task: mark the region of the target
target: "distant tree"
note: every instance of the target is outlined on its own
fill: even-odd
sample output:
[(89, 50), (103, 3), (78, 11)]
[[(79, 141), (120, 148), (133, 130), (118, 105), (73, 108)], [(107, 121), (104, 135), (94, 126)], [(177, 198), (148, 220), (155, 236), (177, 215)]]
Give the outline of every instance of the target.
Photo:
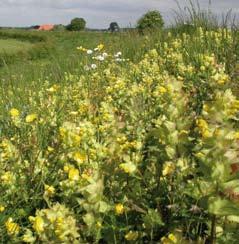
[(66, 28), (64, 25), (60, 24), (56, 25), (55, 25), (53, 30), (56, 31), (64, 31)]
[(164, 25), (164, 22), (162, 16), (159, 11), (155, 10), (153, 11), (149, 11), (140, 18), (137, 23), (137, 27), (140, 32), (142, 32), (146, 30), (149, 30), (162, 29)]
[(120, 28), (117, 22), (111, 22), (109, 28), (110, 31), (113, 32), (117, 32), (121, 29)]
[(86, 25), (86, 21), (82, 18), (75, 18), (73, 19), (72, 19), (70, 24), (67, 27), (68, 30), (73, 31), (77, 31), (84, 30)]

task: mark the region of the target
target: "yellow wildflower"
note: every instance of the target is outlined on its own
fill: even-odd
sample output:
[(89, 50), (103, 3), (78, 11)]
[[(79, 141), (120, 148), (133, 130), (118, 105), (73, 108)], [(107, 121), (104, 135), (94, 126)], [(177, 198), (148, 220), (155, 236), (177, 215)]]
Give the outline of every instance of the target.
[(167, 89), (165, 87), (161, 86), (158, 88), (159, 93), (163, 94), (167, 92)]
[(101, 228), (102, 227), (102, 223), (99, 221), (97, 221), (96, 226), (97, 228)]
[(104, 45), (103, 44), (99, 44), (97, 47), (97, 48), (100, 52), (104, 47)]
[(9, 113), (10, 113), (11, 117), (16, 118), (14, 117), (18, 117), (20, 113), (18, 112), (20, 111), (14, 108), (12, 108)]
[(165, 237), (165, 236), (161, 238), (161, 242), (162, 244), (166, 244), (179, 243), (179, 241), (175, 235), (171, 233), (171, 234), (168, 235), (168, 237)]
[(4, 211), (5, 209), (6, 208), (2, 205), (0, 205), (0, 213)]
[(31, 123), (35, 121), (37, 118), (37, 114), (30, 114), (28, 115), (27, 115), (25, 120), (26, 120), (27, 123)]
[(85, 156), (79, 152), (75, 152), (73, 155), (73, 159), (79, 164), (82, 164), (84, 162), (85, 158)]
[(68, 178), (73, 181), (78, 181), (79, 179), (79, 170), (74, 168), (71, 168), (68, 173)]
[(46, 90), (51, 93), (52, 93), (56, 92), (59, 88), (59, 86), (55, 84), (56, 85), (54, 85), (48, 89)]
[(239, 138), (239, 132), (235, 132), (234, 137), (234, 139), (238, 140)]
[(165, 176), (170, 175), (174, 172), (175, 168), (175, 166), (173, 162), (165, 162), (163, 168), (162, 175)]
[(131, 174), (135, 172), (136, 170), (136, 166), (132, 163), (123, 163), (118, 166), (126, 173)]
[(90, 174), (87, 172), (83, 173), (82, 173), (81, 177), (86, 180), (88, 181), (92, 178), (91, 174)]
[(33, 217), (31, 216), (30, 215), (29, 220), (33, 223), (33, 227), (34, 229), (38, 234), (43, 232), (44, 230), (44, 221), (42, 217), (40, 216)]
[(88, 50), (87, 49), (81, 46), (76, 48), (78, 49), (76, 50), (84, 51)]
[(116, 203), (115, 210), (116, 214), (119, 215), (123, 214), (124, 210), (124, 208), (123, 204), (119, 203), (117, 205)]
[(36, 239), (33, 235), (32, 233), (28, 228), (22, 238), (23, 241), (27, 243), (35, 243)]
[(49, 146), (48, 146), (47, 150), (50, 152), (53, 152), (54, 150), (54, 148), (53, 148)]
[(7, 218), (9, 219), (5, 222), (5, 226), (7, 230), (8, 235), (17, 235), (19, 233), (20, 229), (20, 227), (17, 223), (13, 222), (13, 219), (11, 218)]
[(54, 195), (55, 193), (55, 188), (53, 186), (45, 185), (44, 188), (45, 190), (44, 195), (48, 197), (50, 197)]
[(207, 138), (211, 136), (211, 132), (210, 134), (208, 127), (208, 123), (203, 119), (197, 119), (196, 123), (198, 127), (203, 138)]
[(125, 235), (125, 239), (129, 241), (133, 241), (137, 240), (137, 239), (139, 235), (140, 234), (136, 231), (130, 231)]
[(171, 234), (168, 235), (168, 239), (172, 241), (173, 243), (177, 243), (177, 239), (175, 235), (171, 233)]
[(69, 165), (65, 165), (64, 168), (63, 168), (65, 173), (68, 173), (70, 169), (70, 166)]
[(13, 181), (13, 174), (9, 171), (5, 172), (1, 177), (1, 181), (2, 180), (4, 184), (11, 184)]

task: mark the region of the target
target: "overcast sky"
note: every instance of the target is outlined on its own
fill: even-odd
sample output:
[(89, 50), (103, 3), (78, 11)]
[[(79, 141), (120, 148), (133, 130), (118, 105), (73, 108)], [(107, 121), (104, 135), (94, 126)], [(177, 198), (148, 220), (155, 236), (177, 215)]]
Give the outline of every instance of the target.
[[(73, 17), (83, 17), (87, 22), (87, 27), (94, 28), (104, 28), (108, 27), (110, 22), (117, 21), (121, 27), (134, 26), (139, 17), (148, 10), (157, 9), (162, 13), (167, 23), (172, 19), (173, 11), (178, 9), (175, 0), (0, 0), (0, 26), (25, 26), (50, 23), (55, 24), (68, 24)], [(214, 12), (219, 13), (231, 9), (236, 13), (239, 13), (239, 0), (211, 0), (211, 8)], [(198, 0), (202, 8), (207, 8), (209, 0)], [(188, 0), (178, 0), (183, 7)]]

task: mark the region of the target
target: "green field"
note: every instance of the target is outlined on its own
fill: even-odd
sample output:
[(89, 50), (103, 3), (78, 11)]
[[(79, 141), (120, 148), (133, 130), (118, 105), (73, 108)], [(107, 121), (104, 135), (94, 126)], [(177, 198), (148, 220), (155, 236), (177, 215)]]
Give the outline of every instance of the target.
[(33, 44), (22, 41), (21, 41), (14, 39), (0, 39), (0, 53), (10, 53), (8, 54), (16, 53), (20, 51), (23, 51), (31, 48)]
[(218, 27), (201, 22), (196, 25), (180, 25), (142, 34), (135, 30), (117, 33), (55, 31), (49, 32), (39, 32), (19, 30), (0, 30), (0, 220), (0, 243), (77, 243), (155, 243), (170, 244), (237, 243), (239, 222), (239, 160), (238, 155), (239, 101), (238, 97), (239, 67), (239, 30)]

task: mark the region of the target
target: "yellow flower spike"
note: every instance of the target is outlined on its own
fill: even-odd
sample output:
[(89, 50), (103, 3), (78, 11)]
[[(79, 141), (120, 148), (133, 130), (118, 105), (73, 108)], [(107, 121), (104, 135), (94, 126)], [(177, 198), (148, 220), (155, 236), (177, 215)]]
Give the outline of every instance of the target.
[(0, 205), (0, 213), (4, 211), (5, 209), (6, 208), (2, 205)]
[(162, 175), (164, 176), (171, 175), (175, 170), (175, 166), (173, 162), (165, 162), (163, 168)]
[(9, 113), (10, 113), (11, 117), (14, 118), (18, 117), (20, 113), (19, 110), (18, 110), (14, 108), (12, 108)]
[(89, 181), (90, 181), (92, 177), (91, 176), (90, 174), (86, 173), (82, 173), (81, 177), (86, 180)]
[(70, 169), (69, 165), (65, 165), (63, 169), (65, 173), (68, 173)]
[(44, 195), (48, 197), (52, 197), (55, 193), (55, 188), (53, 186), (45, 185), (44, 184), (44, 188), (45, 190)]
[(54, 148), (53, 148), (49, 146), (48, 145), (47, 149), (49, 152), (53, 152), (54, 150)]
[(239, 132), (235, 132), (234, 137), (234, 139), (238, 140), (239, 138)]
[(27, 115), (25, 120), (27, 123), (31, 123), (35, 121), (37, 118), (37, 114), (31, 114)]
[(68, 173), (68, 178), (73, 181), (78, 181), (79, 179), (79, 170), (74, 168), (71, 168)]
[(34, 219), (33, 227), (37, 233), (41, 233), (44, 232), (44, 221), (42, 217), (38, 216), (37, 215)]
[(209, 106), (206, 104), (203, 105), (203, 109), (205, 112), (209, 112)]
[(65, 128), (61, 127), (59, 128), (59, 132), (62, 138), (63, 137), (66, 135), (67, 131)]
[(159, 93), (163, 94), (167, 92), (167, 89), (165, 87), (161, 86), (158, 88)]
[(71, 110), (70, 115), (75, 116), (79, 114), (78, 111), (72, 111)]
[(28, 229), (27, 229), (22, 238), (23, 241), (27, 243), (35, 243), (36, 239), (33, 235), (32, 231)]
[(126, 173), (131, 174), (135, 172), (137, 168), (136, 167), (133, 163), (123, 163), (118, 166)]
[(97, 228), (101, 228), (102, 227), (102, 223), (99, 221), (97, 221), (96, 226)]
[(35, 217), (31, 216), (28, 217), (28, 218), (31, 223), (33, 223), (35, 221)]
[(125, 235), (125, 239), (129, 241), (133, 241), (137, 240), (137, 239), (139, 235), (140, 234), (136, 231), (130, 231)]
[(203, 130), (201, 133), (203, 138), (207, 138), (211, 137), (211, 133), (207, 130)]
[(78, 49), (76, 50), (84, 51), (88, 50), (81, 46), (76, 48)]
[(115, 211), (117, 215), (120, 215), (124, 213), (124, 208), (123, 204), (119, 203), (115, 205)]
[(99, 44), (97, 47), (97, 48), (100, 52), (104, 47), (104, 45), (103, 44)]
[(79, 164), (82, 164), (84, 162), (85, 158), (85, 156), (79, 152), (75, 152), (73, 155), (73, 159)]
[(59, 88), (59, 86), (55, 84), (56, 85), (54, 85), (48, 89), (46, 90), (51, 93), (52, 93), (56, 92)]
[(177, 243), (177, 239), (175, 235), (171, 233), (171, 234), (168, 235), (168, 239), (172, 241), (173, 243)]
[(1, 181), (2, 180), (4, 184), (11, 184), (13, 181), (13, 174), (9, 171), (5, 172), (1, 177)]
[(203, 119), (197, 119), (196, 123), (198, 127), (203, 138), (207, 138), (211, 137), (211, 133), (209, 132), (208, 125), (207, 121), (206, 121)]
[(20, 227), (17, 223), (13, 222), (13, 219), (11, 218), (7, 218), (9, 219), (5, 222), (5, 226), (7, 230), (8, 235), (17, 235), (19, 233), (20, 229)]

